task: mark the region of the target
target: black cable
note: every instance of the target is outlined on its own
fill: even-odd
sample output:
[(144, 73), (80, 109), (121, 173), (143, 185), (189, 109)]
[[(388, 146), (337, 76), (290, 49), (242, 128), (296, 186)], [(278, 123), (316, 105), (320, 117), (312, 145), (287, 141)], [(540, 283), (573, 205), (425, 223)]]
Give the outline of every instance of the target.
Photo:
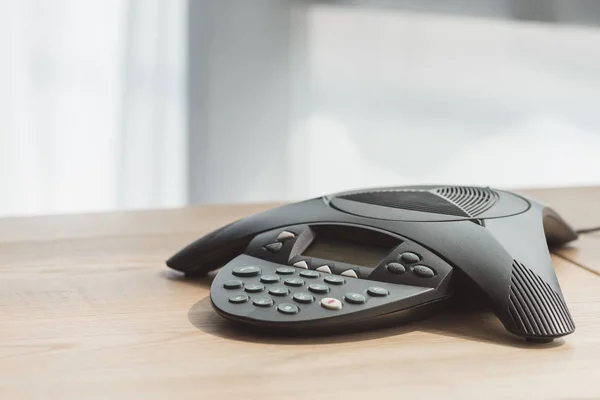
[(600, 231), (600, 226), (596, 226), (598, 227), (587, 228), (574, 231), (578, 234), (586, 234), (595, 232)]

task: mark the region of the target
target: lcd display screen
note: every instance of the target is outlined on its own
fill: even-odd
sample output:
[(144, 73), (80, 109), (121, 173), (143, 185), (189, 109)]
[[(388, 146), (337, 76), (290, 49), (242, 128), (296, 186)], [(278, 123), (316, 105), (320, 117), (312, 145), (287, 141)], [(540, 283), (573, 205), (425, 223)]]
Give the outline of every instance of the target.
[(303, 255), (310, 257), (318, 258), (373, 268), (377, 266), (381, 260), (387, 256), (398, 243), (392, 245), (386, 244), (381, 244), (363, 243), (328, 237), (317, 236), (306, 250)]

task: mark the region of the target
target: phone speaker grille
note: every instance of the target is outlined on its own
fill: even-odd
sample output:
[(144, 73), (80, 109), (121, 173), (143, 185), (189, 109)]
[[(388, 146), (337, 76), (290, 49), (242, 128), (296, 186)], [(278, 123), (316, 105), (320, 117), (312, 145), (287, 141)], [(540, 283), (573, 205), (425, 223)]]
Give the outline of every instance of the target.
[(467, 213), (469, 216), (474, 217), (483, 213), (488, 210), (498, 201), (499, 197), (498, 193), (491, 189), (479, 187), (455, 186), (450, 186), (446, 187), (442, 187), (435, 190), (436, 193), (455, 204)]
[(555, 291), (535, 273), (518, 262), (513, 261), (509, 301), (509, 312), (513, 321), (519, 332), (531, 336), (555, 337), (569, 334), (575, 330), (574, 323), (565, 303)]
[(339, 198), (369, 204), (393, 208), (415, 211), (441, 214), (465, 217), (469, 217), (469, 214), (455, 204), (436, 194), (428, 191), (391, 190), (383, 191), (362, 192), (345, 195)]
[(393, 208), (471, 218), (478, 216), (491, 208), (499, 200), (499, 195), (491, 189), (487, 188), (473, 187), (447, 186), (428, 190), (413, 190), (407, 189), (374, 191), (353, 193), (341, 196), (340, 198), (363, 203)]

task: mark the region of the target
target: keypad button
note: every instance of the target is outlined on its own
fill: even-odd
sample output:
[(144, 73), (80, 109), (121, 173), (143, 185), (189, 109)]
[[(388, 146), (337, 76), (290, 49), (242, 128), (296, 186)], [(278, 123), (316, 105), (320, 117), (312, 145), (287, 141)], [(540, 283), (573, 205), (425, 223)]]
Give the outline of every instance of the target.
[(314, 297), (311, 295), (307, 293), (296, 293), (293, 295), (293, 299), (298, 302), (301, 303), (307, 303), (305, 304), (311, 303), (314, 301)]
[(286, 279), (285, 279), (284, 283), (289, 286), (299, 287), (304, 285), (304, 280), (303, 280), (299, 278), (288, 278)]
[(415, 263), (419, 262), (421, 258), (420, 257), (418, 254), (411, 252), (405, 252), (400, 255), (401, 260), (407, 263)]
[(345, 279), (335, 275), (330, 275), (332, 276), (328, 276), (323, 279), (326, 283), (334, 285), (341, 285), (345, 283)]
[(334, 310), (338, 310), (342, 309), (343, 306), (341, 301), (337, 299), (327, 297), (329, 298), (323, 298), (320, 303), (322, 307), (327, 309)]
[(271, 298), (265, 297), (258, 297), (253, 300), (253, 304), (256, 306), (261, 307), (269, 307), (273, 305), (273, 301)]
[(363, 304), (367, 301), (366, 297), (359, 293), (346, 293), (346, 295), (344, 295), (344, 299), (349, 303), (356, 304)]
[(280, 278), (276, 275), (263, 275), (260, 280), (264, 283), (269, 284), (275, 283), (280, 281)]
[(244, 294), (239, 294), (241, 295), (237, 295), (229, 297), (229, 302), (235, 304), (239, 304), (247, 302), (249, 299), (249, 297), (248, 296)]
[(406, 272), (406, 269), (402, 264), (393, 262), (386, 265), (386, 269), (391, 273), (398, 274), (402, 274)]
[(306, 270), (299, 273), (300, 276), (308, 278), (318, 278), (320, 275), (320, 273), (316, 271), (310, 270)]
[(261, 269), (259, 267), (253, 266), (245, 266), (241, 267), (238, 267), (234, 268), (232, 272), (234, 276), (245, 277), (250, 277), (259, 275), (261, 273)]
[(278, 286), (276, 287), (272, 287), (270, 288), (268, 293), (275, 296), (285, 296), (289, 294), (289, 290), (287, 288)]
[(370, 287), (367, 289), (367, 293), (372, 296), (377, 297), (384, 297), (388, 295), (389, 295), (389, 291), (387, 289), (380, 287)]
[(317, 283), (313, 283), (308, 286), (308, 288), (311, 292), (319, 294), (325, 294), (329, 292), (329, 287), (326, 285)]
[(246, 292), (251, 293), (255, 293), (262, 292), (265, 288), (263, 284), (258, 283), (256, 284), (247, 284), (244, 289)]
[(294, 274), (296, 270), (294, 268), (290, 267), (280, 267), (276, 269), (276, 273), (282, 275), (289, 275)]
[(412, 268), (413, 273), (418, 276), (424, 278), (430, 278), (434, 276), (435, 276), (435, 272), (432, 268), (422, 265), (417, 265)]
[(237, 289), (242, 287), (243, 285), (242, 281), (238, 280), (227, 280), (223, 285), (224, 288), (227, 289)]
[(279, 242), (275, 242), (273, 243), (267, 244), (265, 247), (266, 250), (272, 253), (276, 253), (278, 252), (282, 249), (283, 245), (283, 243)]
[(299, 312), (299, 308), (295, 305), (290, 303), (281, 303), (277, 308), (278, 311), (284, 314), (286, 314), (291, 315), (296, 314)]

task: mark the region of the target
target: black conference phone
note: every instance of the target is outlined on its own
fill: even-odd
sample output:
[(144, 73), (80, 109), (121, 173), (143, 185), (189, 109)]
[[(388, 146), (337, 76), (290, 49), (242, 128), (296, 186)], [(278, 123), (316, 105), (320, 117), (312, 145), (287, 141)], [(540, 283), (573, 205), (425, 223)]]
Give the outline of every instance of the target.
[(191, 274), (203, 274), (224, 266), (212, 283), (210, 296), (213, 307), (223, 317), (237, 322), (266, 328), (270, 332), (317, 333), (343, 329), (376, 327), (384, 323), (423, 316), (437, 310), (464, 287), (456, 282), (468, 281), (472, 288), (479, 288), (506, 329), (515, 335), (542, 342), (572, 333), (575, 327), (554, 272), (548, 249), (576, 239), (577, 235), (553, 210), (514, 193), (482, 187), (440, 186), (415, 186), (370, 189), (341, 193), (312, 199), (280, 207), (236, 221), (201, 238), (180, 251), (167, 261), (168, 267)]

